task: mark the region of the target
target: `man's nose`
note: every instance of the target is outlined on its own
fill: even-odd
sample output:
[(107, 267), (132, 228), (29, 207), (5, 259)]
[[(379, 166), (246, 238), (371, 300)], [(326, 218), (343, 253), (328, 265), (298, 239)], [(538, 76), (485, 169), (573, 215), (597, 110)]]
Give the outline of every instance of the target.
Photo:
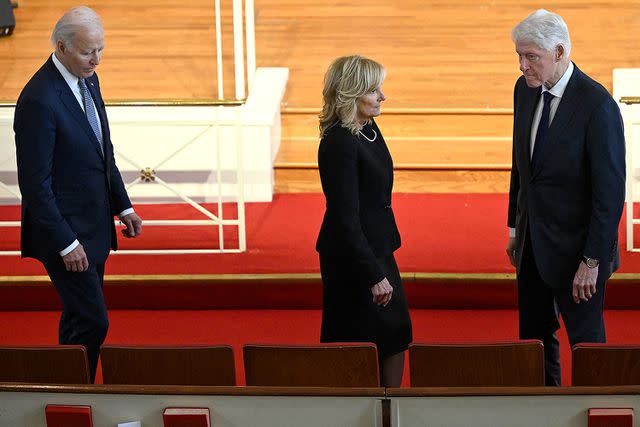
[(520, 67), (519, 67), (521, 72), (525, 72), (529, 67), (529, 65), (526, 59), (521, 59), (520, 62)]

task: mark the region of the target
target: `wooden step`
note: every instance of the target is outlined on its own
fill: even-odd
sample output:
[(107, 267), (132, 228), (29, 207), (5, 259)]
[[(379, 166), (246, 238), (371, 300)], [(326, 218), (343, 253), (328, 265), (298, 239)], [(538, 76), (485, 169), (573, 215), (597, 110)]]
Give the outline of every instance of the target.
[[(508, 193), (510, 172), (497, 170), (491, 171), (463, 170), (428, 170), (422, 169), (404, 170), (394, 170), (394, 193), (419, 193), (423, 192), (442, 193)], [(275, 172), (275, 193), (322, 192), (318, 170), (314, 168), (277, 168)]]
[[(385, 138), (397, 169), (418, 168), (421, 164), (423, 168), (486, 169), (493, 169), (497, 168), (506, 169), (510, 168), (511, 152), (511, 137), (412, 137), (390, 136)], [(319, 141), (317, 137), (291, 137), (282, 139), (279, 151), (275, 163), (276, 168), (285, 168), (293, 166), (300, 167), (304, 166), (317, 167), (317, 153)]]
[[(507, 109), (474, 109), (454, 108), (446, 109), (422, 108), (405, 109), (397, 108), (384, 111), (377, 121), (383, 132), (394, 161), (395, 174), (394, 191), (399, 192), (507, 192), (511, 160), (512, 111)], [(311, 109), (284, 109), (282, 116), (282, 136), (280, 148), (274, 165), (276, 185), (276, 192), (310, 192), (321, 191), (317, 163), (317, 151), (319, 142), (317, 110)]]
[[(508, 109), (426, 109), (392, 109), (385, 111), (376, 120), (386, 139), (411, 136), (418, 137), (430, 136), (449, 137), (453, 136), (470, 137), (496, 137), (511, 136), (513, 123), (512, 111)], [(318, 111), (303, 109), (284, 109), (282, 116), (282, 138), (289, 138), (319, 136), (318, 119)]]

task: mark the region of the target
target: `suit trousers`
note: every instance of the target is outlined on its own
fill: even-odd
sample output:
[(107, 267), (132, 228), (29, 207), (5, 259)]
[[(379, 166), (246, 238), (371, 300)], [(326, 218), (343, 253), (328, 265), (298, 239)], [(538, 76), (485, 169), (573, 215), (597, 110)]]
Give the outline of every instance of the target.
[(578, 304), (573, 301), (572, 292), (572, 282), (560, 287), (552, 287), (542, 279), (538, 270), (530, 241), (530, 235), (526, 233), (520, 269), (517, 279), (518, 288), (519, 334), (521, 339), (537, 339), (542, 341), (544, 345), (545, 371), (545, 386), (561, 386), (560, 350), (556, 332), (559, 328), (559, 314), (562, 318), (571, 346), (580, 343), (604, 343), (606, 339), (604, 319), (603, 315), (605, 287), (609, 269), (607, 263), (601, 263), (596, 286), (596, 292), (588, 302), (582, 301)]
[(103, 292), (104, 263), (90, 263), (88, 270), (83, 272), (67, 272), (61, 257), (43, 263), (62, 302), (62, 312), (59, 324), (59, 344), (69, 344), (82, 345), (86, 348), (89, 365), (91, 382), (94, 383), (99, 354), (99, 350), (106, 337), (108, 328), (108, 317)]

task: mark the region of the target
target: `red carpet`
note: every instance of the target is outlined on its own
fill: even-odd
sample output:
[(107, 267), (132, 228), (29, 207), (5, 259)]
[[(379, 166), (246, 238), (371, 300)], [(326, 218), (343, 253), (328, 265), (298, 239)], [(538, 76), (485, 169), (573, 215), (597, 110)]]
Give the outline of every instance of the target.
[[(396, 253), (401, 272), (496, 273), (508, 273), (513, 272), (505, 257), (507, 194), (395, 194), (393, 203), (403, 242), (402, 248)], [(251, 203), (246, 206), (247, 232), (247, 252), (242, 254), (188, 255), (117, 255), (111, 257), (107, 267), (107, 274), (201, 274), (236, 273), (314, 273), (319, 271), (318, 259), (314, 249), (315, 241), (324, 210), (324, 200), (322, 194), (276, 194), (272, 203)], [(148, 226), (140, 239), (122, 241), (122, 248), (165, 248), (210, 247), (217, 244), (217, 229), (206, 230), (202, 227), (175, 227), (164, 229)], [(201, 214), (184, 206), (168, 205), (139, 205), (135, 207), (144, 219), (177, 218), (179, 214), (199, 219)], [(14, 257), (1, 256), (0, 261), (0, 275), (45, 275), (39, 263)], [(623, 251), (621, 273), (640, 273), (640, 254)], [(19, 229), (3, 229), (0, 249), (18, 250)], [(19, 211), (17, 207), (1, 207), (0, 219), (19, 219)], [(620, 232), (621, 248), (626, 246), (625, 234)], [(225, 208), (225, 215), (235, 216), (233, 209)], [(229, 244), (238, 239), (232, 234)]]
[[(514, 273), (505, 256), (507, 196), (503, 194), (395, 194), (394, 207), (404, 243), (396, 256), (404, 276), (410, 307), (417, 308), (475, 309), (515, 308), (516, 292), (512, 281), (471, 280), (468, 276), (461, 280), (410, 278), (411, 273), (447, 273), (451, 274)], [(136, 255), (118, 254), (111, 256), (107, 266), (107, 275), (246, 274), (272, 274), (319, 273), (318, 258), (313, 246), (322, 217), (324, 200), (322, 194), (277, 194), (272, 203), (253, 203), (246, 206), (248, 250), (241, 254), (189, 255)], [(321, 287), (319, 283), (290, 280), (285, 283), (242, 282), (182, 281), (154, 283), (144, 281), (120, 283), (108, 282), (105, 291), (111, 309), (318, 309), (321, 303)], [(157, 227), (147, 226), (141, 238), (132, 240), (121, 239), (122, 248), (202, 248), (217, 245), (217, 229), (198, 227)], [(25, 285), (0, 282), (0, 310), (49, 310), (60, 307), (54, 291), (47, 283)], [(638, 308), (640, 300), (638, 280), (610, 282), (607, 294), (607, 308)], [(183, 205), (140, 205), (135, 207), (144, 219), (201, 218), (201, 214)], [(35, 260), (22, 260), (16, 256), (0, 256), (0, 276), (45, 275), (44, 268)], [(640, 273), (640, 254), (623, 251), (621, 273)], [(19, 229), (4, 229), (0, 249), (18, 249)], [(19, 208), (0, 207), (0, 219), (14, 220), (19, 218)], [(235, 207), (225, 206), (225, 218), (235, 218)], [(237, 235), (231, 232), (226, 245), (236, 244)], [(621, 248), (626, 246), (625, 234), (620, 232)]]
[[(315, 310), (238, 310), (190, 311), (133, 311), (115, 310), (110, 312), (110, 327), (107, 344), (232, 344), (235, 353), (238, 384), (244, 384), (244, 373), (242, 363), (242, 345), (248, 343), (319, 343), (320, 312)], [(412, 316), (415, 342), (470, 342), (507, 341), (517, 339), (517, 313), (513, 310), (412, 310)], [(59, 312), (0, 312), (0, 345), (50, 345), (57, 342), (57, 324)], [(640, 318), (640, 312), (628, 310), (611, 310), (606, 312), (608, 342), (612, 344), (640, 343), (640, 329), (636, 327)], [(570, 385), (570, 354), (564, 331), (560, 332), (562, 354), (563, 384)], [(405, 371), (404, 386), (408, 385), (408, 367)]]

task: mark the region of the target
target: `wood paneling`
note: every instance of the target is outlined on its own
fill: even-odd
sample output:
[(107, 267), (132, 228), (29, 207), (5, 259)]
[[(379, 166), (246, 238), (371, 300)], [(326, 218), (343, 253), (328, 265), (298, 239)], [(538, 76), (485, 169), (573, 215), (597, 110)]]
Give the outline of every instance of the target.
[(378, 360), (375, 344), (365, 344), (303, 345), (295, 346), (273, 345), (247, 345), (243, 347), (246, 382), (248, 386), (271, 386), (288, 387), (293, 386), (310, 387), (379, 387)]
[(85, 347), (78, 345), (62, 346), (9, 347), (0, 347), (0, 382), (13, 382), (55, 384), (89, 384), (89, 369)]
[[(395, 170), (394, 175), (394, 192), (419, 193), (423, 192), (446, 193), (461, 193), (468, 192), (491, 193), (504, 193), (509, 191), (509, 172), (503, 171), (485, 171), (463, 170), (446, 171), (418, 170)], [(321, 192), (320, 178), (317, 169), (282, 169), (276, 168), (275, 173), (276, 184), (275, 189), (276, 193), (301, 192)]]
[(122, 346), (108, 345), (101, 348), (101, 360), (104, 384), (155, 385), (189, 385), (212, 386), (232, 386), (236, 385), (234, 358), (233, 351), (230, 346), (186, 346), (160, 347)]
[[(290, 68), (291, 76), (285, 102), (289, 106), (319, 106), (323, 74), (331, 60), (339, 55), (359, 53), (375, 58), (387, 66), (388, 72), (385, 88), (389, 106), (482, 107), (511, 107), (513, 85), (518, 73), (516, 58), (510, 36), (511, 27), (539, 5), (511, 0), (484, 1), (456, 0), (444, 2), (432, 0), (372, 0), (364, 4), (349, 1), (299, 0), (255, 0), (257, 66), (284, 66)], [(107, 44), (100, 72), (108, 99), (146, 99), (176, 97), (206, 98), (215, 95), (215, 37), (213, 2), (206, 0), (183, 2), (156, 0), (134, 2), (120, 0), (86, 2), (101, 14), (105, 23)], [(640, 5), (638, 0), (596, 1), (561, 0), (550, 5), (553, 10), (563, 15), (569, 26), (573, 41), (572, 57), (582, 69), (611, 89), (611, 70), (615, 67), (639, 67), (637, 30), (640, 26)], [(13, 36), (0, 39), (0, 99), (15, 100), (22, 86), (50, 51), (48, 37), (55, 20), (77, 1), (61, 0), (24, 0), (15, 11), (16, 27)], [(230, 0), (222, 0), (224, 28), (230, 28)], [(223, 37), (225, 52), (231, 55), (231, 37)]]
[[(374, 58), (388, 67), (384, 90), (388, 98), (379, 122), (397, 163), (441, 163), (477, 165), (509, 162), (510, 148), (506, 139), (511, 135), (511, 115), (384, 114), (385, 108), (468, 108), (511, 109), (513, 85), (519, 73), (510, 32), (514, 25), (540, 5), (512, 0), (479, 1), (463, 0), (372, 0), (364, 4), (350, 1), (300, 0), (255, 0), (257, 66), (281, 66), (290, 68), (290, 78), (283, 103), (284, 108), (280, 162), (315, 162), (314, 137), (318, 137), (317, 114), (286, 114), (287, 108), (320, 109), (322, 78), (329, 63), (337, 56), (358, 53)], [(130, 100), (179, 98), (206, 99), (216, 98), (215, 20), (212, 0), (192, 0), (188, 2), (103, 0), (86, 2), (102, 15), (106, 30), (106, 50), (99, 71), (105, 98)], [(573, 41), (571, 56), (581, 69), (612, 90), (612, 68), (640, 67), (637, 30), (640, 26), (640, 0), (600, 1), (562, 0), (548, 5), (566, 19)], [(22, 87), (50, 53), (49, 34), (58, 16), (78, 2), (67, 0), (23, 0), (15, 11), (16, 27), (13, 36), (0, 38), (0, 100), (15, 101)], [(459, 176), (448, 174), (439, 190), (485, 191), (492, 188), (504, 190), (504, 182), (491, 175), (460, 184)], [(276, 171), (278, 191), (318, 186), (311, 181), (299, 181), (306, 172)], [(225, 57), (225, 97), (233, 97), (232, 37), (224, 35), (222, 40)], [(221, 0), (223, 29), (231, 34), (231, 0)], [(409, 186), (421, 189), (423, 176), (415, 174), (408, 179), (416, 181)], [(466, 138), (496, 137), (479, 143)]]
[(607, 386), (640, 385), (640, 346), (626, 345), (582, 344), (576, 344), (572, 350), (572, 386)]
[(495, 387), (544, 386), (544, 357), (542, 341), (526, 341), (522, 342), (482, 344), (411, 344), (409, 348), (410, 374), (411, 387)]

